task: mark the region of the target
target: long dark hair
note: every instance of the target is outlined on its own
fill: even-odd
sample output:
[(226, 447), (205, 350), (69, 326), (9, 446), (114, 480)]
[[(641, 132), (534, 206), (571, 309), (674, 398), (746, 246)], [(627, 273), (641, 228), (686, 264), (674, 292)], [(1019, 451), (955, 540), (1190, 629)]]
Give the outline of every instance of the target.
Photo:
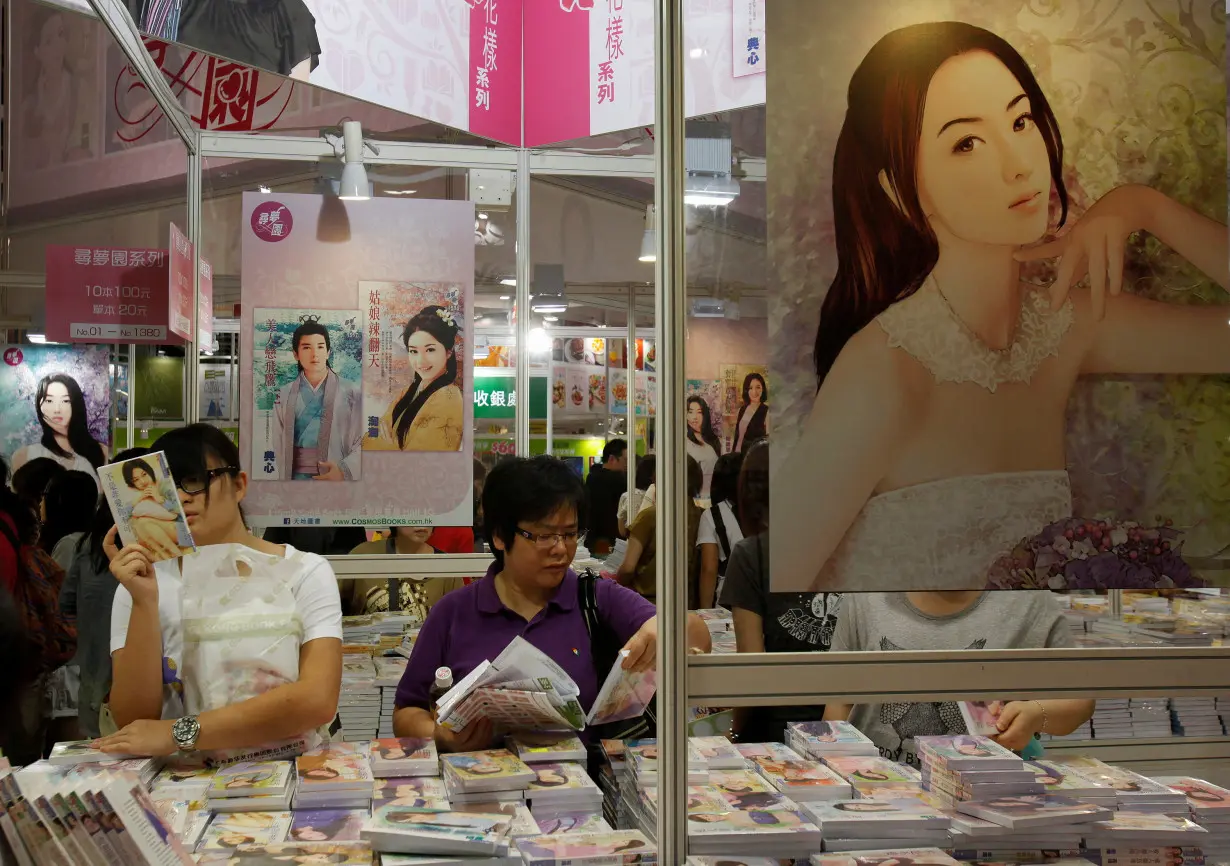
[(27, 503), (9, 487), (9, 467), (6, 460), (0, 455), (0, 514), (8, 517), (12, 522), (18, 542), (23, 545), (33, 543), (37, 535), (38, 523), (36, 516)]
[(701, 429), (699, 438), (689, 425), (686, 425), (688, 439), (696, 445), (706, 444), (713, 448), (716, 454), (720, 456), (722, 452), (721, 444), (713, 429), (710, 409), (706, 401), (700, 396), (694, 395), (687, 398), (686, 403), (686, 409), (690, 411), (690, 407), (695, 403), (700, 406), (702, 415)]
[[(99, 572), (106, 570), (108, 559), (104, 550), (105, 536), (115, 524), (114, 516), (105, 497), (100, 497), (87, 534), (82, 537), (77, 547), (78, 556), (88, 552), (94, 571)], [(120, 463), (149, 454), (150, 450), (146, 448), (131, 448), (116, 454), (113, 462)]]
[[(1002, 62), (1018, 81), (1026, 95), (1048, 153), (1052, 179), (1061, 205), (1060, 226), (1066, 219), (1069, 199), (1062, 179), (1063, 145), (1055, 116), (1028, 64), (1010, 44), (990, 31), (962, 22), (949, 21), (918, 24), (891, 31), (879, 40), (862, 61), (849, 83), (846, 116), (835, 149), (832, 188), (838, 271), (823, 301), (814, 352), (818, 388), (848, 340), (892, 305), (917, 291), (938, 260), (940, 246), (920, 203), (917, 178), (918, 146), (927, 92), (934, 74), (947, 59), (972, 51), (986, 51)], [(883, 170), (900, 206), (885, 193), (878, 176)]]
[(745, 454), (738, 485), (738, 518), (745, 535), (752, 536), (763, 533), (769, 526), (769, 440), (760, 440), (753, 444)]
[[(311, 319), (298, 326), (292, 335), (292, 353), (297, 356), (300, 341), (305, 337), (314, 336), (323, 336), (326, 343), (326, 351), (330, 354), (325, 364), (331, 369), (331, 340), (327, 326), (315, 319)], [(302, 365), (297, 361), (298, 369), (302, 372)]]
[(729, 502), (732, 506), (737, 506), (739, 480), (745, 459), (744, 452), (732, 452), (720, 457), (715, 465), (711, 480), (710, 496), (711, 500), (711, 507), (715, 508), (723, 502)]
[(92, 521), (99, 495), (97, 481), (89, 473), (78, 471), (68, 471), (58, 476), (48, 485), (44, 498), (46, 518), (39, 535), (39, 546), (48, 553), (52, 552), (56, 544), (67, 535), (88, 530)]
[(642, 492), (647, 491), (650, 486), (655, 483), (656, 477), (656, 455), (651, 453), (643, 456), (638, 460), (635, 476), (635, 483), (636, 489)]
[(68, 458), (74, 456), (59, 446), (54, 432), (43, 418), (42, 405), (51, 384), (59, 384), (65, 387), (69, 398), (71, 415), (66, 436), (74, 453), (86, 458), (96, 470), (106, 461), (102, 446), (89, 434), (88, 413), (82, 390), (74, 378), (65, 374), (59, 373), (45, 376), (39, 383), (35, 400), (36, 415), (42, 428), (41, 444), (57, 456)]
[(448, 354), (448, 358), (445, 371), (419, 393), (421, 376), (416, 372), (412, 384), (393, 408), (392, 419), (395, 428), (399, 447), (404, 448), (406, 437), (417, 414), (432, 394), (456, 382), (458, 370), (455, 348), (458, 326), (445, 321), (439, 313), (447, 312), (443, 307), (432, 305), (426, 307), (407, 322), (402, 337), (404, 346), (408, 349), (408, 342), (412, 335), (419, 331), (425, 331), (440, 342)]
[[(210, 424), (196, 423), (169, 431), (157, 440), (157, 446), (165, 455), (172, 477), (178, 481), (193, 479), (209, 480), (209, 461), (211, 457), (221, 466), (241, 468), (239, 449), (228, 435)], [(209, 503), (212, 485), (207, 484), (204, 491), (205, 501)]]

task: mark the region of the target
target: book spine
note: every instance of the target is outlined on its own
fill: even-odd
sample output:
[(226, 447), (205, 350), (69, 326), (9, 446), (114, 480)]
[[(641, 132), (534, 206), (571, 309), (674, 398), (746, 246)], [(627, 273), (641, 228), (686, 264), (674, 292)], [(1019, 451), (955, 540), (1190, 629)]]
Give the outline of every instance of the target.
[(54, 841), (59, 847), (68, 863), (85, 863), (85, 855), (77, 849), (75, 841), (71, 839), (69, 832), (61, 817), (57, 815), (54, 808), (46, 796), (39, 796), (33, 804), (43, 823), (51, 832)]
[(113, 847), (120, 853), (122, 861), (126, 864), (140, 864), (145, 862), (141, 853), (137, 848), (109, 800), (103, 790), (98, 790), (97, 798), (103, 818), (103, 826), (106, 827)]
[(51, 801), (53, 806), (69, 830), (69, 836), (83, 856), (83, 866), (107, 866), (101, 854), (91, 840), (88, 832), (81, 822), (79, 817), (70, 806), (63, 794), (56, 793)]
[(95, 837), (100, 848), (108, 859), (112, 866), (123, 866), (123, 860), (120, 849), (114, 845), (112, 837), (105, 822), (105, 816), (92, 792), (86, 790), (81, 793), (80, 797), (85, 811), (97, 829)]
[(33, 866), (33, 862), (28, 852), (24, 841), (19, 834), (11, 817), (6, 810), (0, 813), (0, 829), (3, 833), (15, 860), (19, 866)]

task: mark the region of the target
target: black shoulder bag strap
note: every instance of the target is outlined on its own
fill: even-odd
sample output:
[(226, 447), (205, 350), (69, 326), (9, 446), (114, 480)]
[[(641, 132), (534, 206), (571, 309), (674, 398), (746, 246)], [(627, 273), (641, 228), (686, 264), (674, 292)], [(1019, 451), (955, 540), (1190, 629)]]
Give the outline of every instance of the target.
[[(591, 654), (599, 686), (605, 679), (612, 667), (617, 663), (622, 645), (602, 617), (597, 605), (596, 592), (597, 581), (603, 579), (588, 569), (578, 575), (578, 598), (591, 645)], [(641, 716), (607, 724), (590, 726), (591, 746), (598, 746), (601, 739), (619, 740), (652, 737), (656, 736), (656, 695)]]
[(711, 510), (713, 515), (715, 527), (720, 543), (720, 552), (718, 568), (718, 574), (724, 577), (731, 549), (728, 535), (721, 512), (720, 503), (713, 506)]

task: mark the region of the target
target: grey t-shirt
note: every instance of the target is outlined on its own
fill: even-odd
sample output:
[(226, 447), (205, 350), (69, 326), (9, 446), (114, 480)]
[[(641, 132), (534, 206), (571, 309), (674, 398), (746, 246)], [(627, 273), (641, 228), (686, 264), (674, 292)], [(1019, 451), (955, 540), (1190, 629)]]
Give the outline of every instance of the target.
[[(947, 616), (929, 616), (915, 607), (905, 593), (846, 593), (830, 651), (862, 651), (1016, 649), (1074, 646), (1070, 632), (1051, 593), (1043, 591), (987, 591), (966, 610)], [(967, 733), (966, 728), (956, 702), (869, 704), (855, 706), (849, 720), (875, 743), (884, 757), (919, 767), (913, 737)]]

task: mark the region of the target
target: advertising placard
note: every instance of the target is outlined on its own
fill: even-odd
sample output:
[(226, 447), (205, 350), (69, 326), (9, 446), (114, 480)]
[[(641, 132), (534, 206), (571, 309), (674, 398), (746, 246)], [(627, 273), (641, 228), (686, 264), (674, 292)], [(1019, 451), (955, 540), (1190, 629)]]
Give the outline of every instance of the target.
[(168, 293), (169, 264), (166, 250), (48, 245), (46, 249), (46, 336), (54, 342), (86, 342), (165, 343), (170, 340)]
[(193, 246), (180, 229), (172, 222), (169, 231), (170, 250), (169, 261), (169, 327), (171, 332), (185, 340), (192, 340), (192, 309), (194, 297), (193, 274)]

